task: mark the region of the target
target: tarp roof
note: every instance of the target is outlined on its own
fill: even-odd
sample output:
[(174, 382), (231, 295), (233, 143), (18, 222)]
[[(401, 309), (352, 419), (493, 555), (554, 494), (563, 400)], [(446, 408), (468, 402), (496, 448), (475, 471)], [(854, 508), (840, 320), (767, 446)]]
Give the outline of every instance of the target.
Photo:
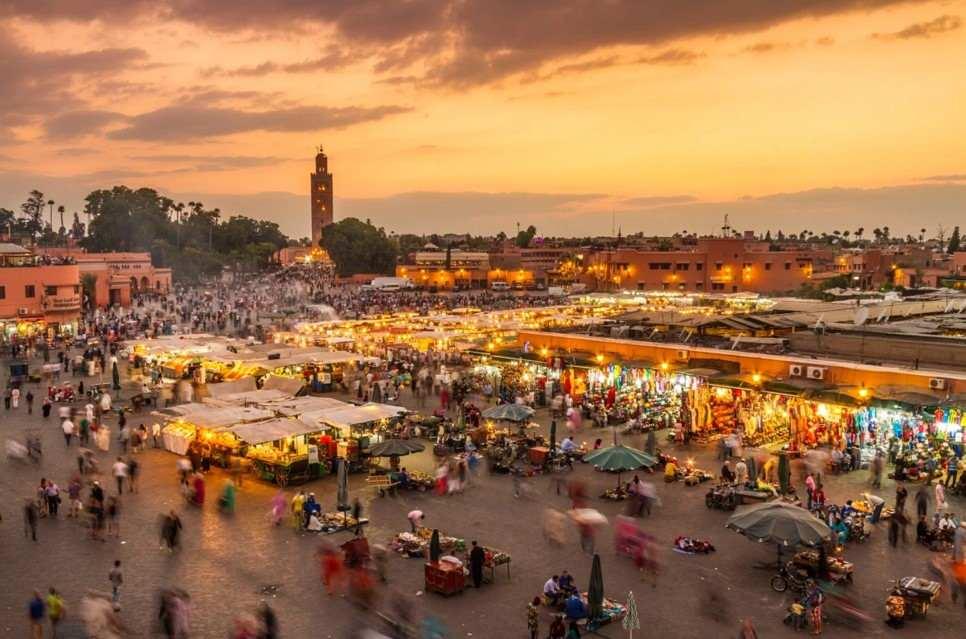
[(407, 411), (404, 407), (374, 403), (368, 403), (360, 406), (348, 404), (344, 406), (321, 411), (315, 418), (333, 427), (344, 428), (356, 425), (363, 424), (398, 415)]
[(240, 439), (250, 444), (257, 444), (274, 441), (288, 437), (317, 432), (321, 429), (318, 424), (311, 424), (298, 419), (286, 418), (278, 418), (269, 420), (237, 425), (229, 430)]
[(238, 380), (211, 384), (207, 384), (206, 387), (210, 397), (220, 399), (230, 395), (249, 392), (257, 390), (254, 377), (246, 377)]
[(215, 430), (224, 429), (236, 424), (269, 419), (275, 416), (273, 412), (262, 408), (239, 406), (214, 406), (198, 403), (192, 403), (166, 409), (166, 411), (180, 416), (199, 427)]
[(269, 376), (264, 382), (262, 387), (263, 391), (270, 391), (284, 395), (284, 396), (293, 397), (297, 395), (302, 391), (304, 384), (302, 380), (276, 376)]

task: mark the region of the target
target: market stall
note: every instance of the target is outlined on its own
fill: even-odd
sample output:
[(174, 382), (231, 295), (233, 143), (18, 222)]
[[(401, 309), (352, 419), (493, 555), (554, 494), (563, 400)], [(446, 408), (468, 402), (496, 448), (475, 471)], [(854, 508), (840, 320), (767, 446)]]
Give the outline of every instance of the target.
[(304, 482), (330, 473), (332, 466), (328, 456), (320, 454), (321, 429), (318, 424), (310, 423), (294, 418), (275, 418), (269, 420), (238, 425), (229, 430), (243, 445), (242, 454), (253, 462), (253, 467), (257, 475), (264, 480), (283, 485)]

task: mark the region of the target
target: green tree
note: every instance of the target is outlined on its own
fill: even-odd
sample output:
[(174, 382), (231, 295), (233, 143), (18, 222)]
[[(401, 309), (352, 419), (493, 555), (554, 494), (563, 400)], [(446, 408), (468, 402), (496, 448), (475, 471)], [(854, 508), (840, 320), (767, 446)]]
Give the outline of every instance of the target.
[(524, 248), (528, 247), (535, 236), (537, 231), (534, 225), (530, 225), (524, 230), (519, 231), (516, 237), (515, 242), (518, 247)]
[(364, 222), (356, 218), (347, 218), (326, 226), (323, 232), (323, 245), (335, 263), (339, 275), (346, 276), (361, 273), (377, 273), (382, 274), (391, 273), (396, 263), (396, 251), (394, 243), (390, 240), (383, 228), (377, 228), (367, 221)]
[(29, 193), (27, 200), (20, 206), (24, 216), (23, 230), (33, 239), (43, 231), (43, 210), (46, 203), (43, 193), (37, 190), (34, 190)]
[(961, 241), (960, 236), (960, 228), (957, 224), (953, 230), (947, 245), (947, 253), (951, 254), (956, 252), (960, 250)]

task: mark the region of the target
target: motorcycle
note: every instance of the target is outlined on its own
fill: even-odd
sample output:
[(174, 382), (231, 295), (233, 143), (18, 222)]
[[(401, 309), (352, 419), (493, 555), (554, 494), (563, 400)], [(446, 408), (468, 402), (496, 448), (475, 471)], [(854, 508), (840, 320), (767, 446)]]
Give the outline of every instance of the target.
[(807, 573), (790, 563), (780, 566), (778, 573), (771, 578), (770, 585), (774, 591), (781, 593), (791, 589), (793, 592), (800, 593), (804, 592), (808, 577)]

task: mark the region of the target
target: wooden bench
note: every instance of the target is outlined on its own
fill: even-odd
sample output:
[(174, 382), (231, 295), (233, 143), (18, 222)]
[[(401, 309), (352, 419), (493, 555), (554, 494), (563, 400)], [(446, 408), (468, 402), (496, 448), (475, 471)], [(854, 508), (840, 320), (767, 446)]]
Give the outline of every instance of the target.
[(368, 486), (377, 490), (380, 496), (384, 496), (388, 493), (395, 495), (396, 493), (396, 488), (399, 484), (399, 482), (393, 482), (389, 475), (371, 475), (366, 478), (367, 487)]

